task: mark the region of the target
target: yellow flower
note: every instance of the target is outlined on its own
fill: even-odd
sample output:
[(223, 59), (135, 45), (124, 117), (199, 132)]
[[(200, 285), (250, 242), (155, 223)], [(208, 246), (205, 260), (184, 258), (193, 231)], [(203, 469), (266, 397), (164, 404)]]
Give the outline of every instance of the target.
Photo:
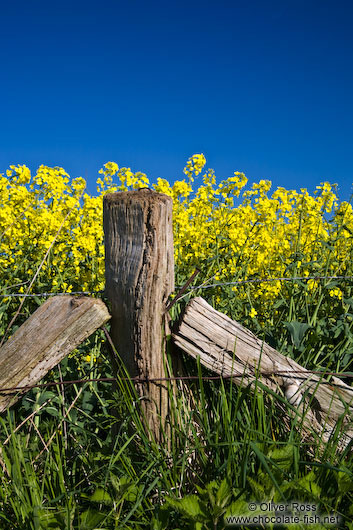
[(337, 287), (333, 289), (332, 288), (329, 292), (329, 295), (333, 298), (337, 298), (341, 300), (343, 296), (343, 295), (342, 291), (338, 288)]
[(317, 280), (311, 279), (309, 279), (307, 283), (308, 290), (312, 291), (313, 290), (318, 287), (319, 284)]
[[(204, 169), (206, 160), (203, 154), (195, 154), (189, 158), (184, 169), (185, 177), (172, 183), (160, 178), (151, 187), (158, 192), (171, 196), (173, 200), (173, 226), (175, 263), (180, 277), (188, 277), (201, 263), (209, 263), (217, 257), (217, 269), (210, 269), (210, 277), (217, 270), (217, 282), (229, 282), (235, 279), (281, 277), (290, 275), (296, 261), (300, 276), (325, 275), (325, 264), (330, 263), (329, 274), (350, 274), (353, 225), (353, 210), (349, 202), (338, 203), (332, 185), (323, 182), (312, 196), (306, 189), (297, 191), (280, 187), (271, 193), (271, 182), (263, 179), (246, 189), (247, 179), (244, 173), (236, 172), (217, 186), (218, 179), (212, 169)], [(38, 285), (49, 285), (55, 291), (92, 291), (104, 289), (104, 252), (102, 219), (104, 194), (108, 192), (124, 191), (150, 185), (147, 176), (141, 172), (134, 172), (128, 167), (119, 167), (116, 162), (106, 162), (97, 181), (97, 197), (84, 192), (86, 181), (80, 177), (71, 179), (63, 168), (42, 165), (32, 177), (28, 168), (23, 165), (12, 165), (0, 175), (0, 226), (1, 242), (0, 263), (4, 285), (20, 283), (32, 277), (50, 247), (49, 253), (38, 277)], [(233, 286), (237, 299), (253, 303), (259, 310), (258, 318), (262, 321), (280, 295), (286, 298), (289, 282), (265, 282)], [(332, 288), (327, 295), (332, 299), (341, 300), (345, 294), (338, 288)], [(202, 183), (194, 193), (192, 187), (193, 177), (203, 171)], [(314, 293), (319, 284), (314, 280), (308, 280), (306, 293)], [(258, 314), (252, 307), (248, 313), (252, 319)], [(329, 209), (331, 213), (330, 223), (324, 216)], [(320, 243), (330, 242), (329, 247)], [(12, 277), (16, 269), (16, 280)]]
[(118, 164), (117, 164), (114, 162), (107, 162), (104, 166), (105, 169), (103, 169), (103, 168), (99, 170), (99, 173), (107, 176), (111, 176), (115, 175), (118, 171), (119, 169)]
[(204, 155), (202, 153), (200, 154), (195, 154), (191, 157), (189, 159), (184, 169), (184, 175), (185, 173), (189, 177), (191, 181), (193, 180), (192, 176), (192, 172), (193, 173), (197, 176), (202, 170), (206, 163), (206, 159)]

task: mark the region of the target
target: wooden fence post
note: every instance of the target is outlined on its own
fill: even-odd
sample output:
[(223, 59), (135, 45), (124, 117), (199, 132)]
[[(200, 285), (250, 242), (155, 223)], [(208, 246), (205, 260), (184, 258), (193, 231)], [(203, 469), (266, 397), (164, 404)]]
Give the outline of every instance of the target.
[[(165, 377), (165, 351), (164, 328), (165, 310), (167, 298), (174, 288), (174, 257), (172, 225), (172, 197), (146, 189), (132, 191), (113, 193), (104, 196), (103, 207), (105, 250), (106, 295), (111, 304), (111, 334), (113, 342), (131, 377), (137, 377), (149, 379)], [(155, 440), (161, 441), (160, 425), (164, 426), (168, 411), (168, 393), (165, 381), (154, 383), (137, 383), (136, 388), (141, 400), (142, 408)]]

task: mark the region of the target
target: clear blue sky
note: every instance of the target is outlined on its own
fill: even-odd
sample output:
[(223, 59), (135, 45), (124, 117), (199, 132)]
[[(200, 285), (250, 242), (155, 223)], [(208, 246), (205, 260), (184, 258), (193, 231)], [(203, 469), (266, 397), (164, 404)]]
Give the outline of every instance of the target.
[(8, 1), (2, 0), (0, 14), (1, 45), (0, 50), (1, 72), (0, 94), (1, 116), (0, 141), (0, 172), (4, 172), (9, 164), (27, 164), (33, 171), (41, 164), (62, 166), (73, 176), (85, 176), (92, 192), (99, 167), (109, 160), (146, 172), (153, 182), (159, 176), (173, 180), (180, 177), (187, 158), (194, 153), (203, 152), (219, 178), (226, 178), (236, 170), (245, 172), (252, 182), (264, 178), (272, 180), (274, 186), (313, 188), (323, 180), (339, 183), (341, 199), (349, 199), (353, 178), (353, 3), (349, 0), (189, 1), (163, 2), (134, 0)]

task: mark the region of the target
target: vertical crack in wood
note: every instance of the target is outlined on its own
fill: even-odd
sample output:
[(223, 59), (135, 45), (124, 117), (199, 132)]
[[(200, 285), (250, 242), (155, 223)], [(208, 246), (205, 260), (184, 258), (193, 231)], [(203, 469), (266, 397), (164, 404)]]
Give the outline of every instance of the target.
[[(174, 287), (174, 272), (172, 226), (172, 198), (149, 190), (142, 190), (112, 194), (107, 194), (104, 198), (104, 223), (106, 258), (106, 294), (112, 305), (112, 339), (131, 376), (137, 376), (144, 379), (164, 377), (165, 343), (162, 327), (165, 302)], [(164, 424), (167, 413), (168, 392), (165, 383), (136, 383), (137, 394), (142, 398), (141, 405), (151, 429), (157, 440), (160, 436), (160, 418)]]

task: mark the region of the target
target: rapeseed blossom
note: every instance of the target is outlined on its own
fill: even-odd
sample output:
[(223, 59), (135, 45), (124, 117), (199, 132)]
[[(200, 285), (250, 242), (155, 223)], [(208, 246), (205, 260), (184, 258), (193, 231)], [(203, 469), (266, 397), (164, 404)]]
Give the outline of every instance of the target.
[[(34, 176), (25, 165), (13, 165), (0, 176), (0, 272), (3, 286), (18, 284), (27, 285), (47, 251), (51, 249), (37, 279), (37, 286), (46, 291), (104, 290), (103, 194), (148, 186), (173, 198), (173, 219), (176, 272), (186, 278), (197, 268), (203, 267), (218, 282), (232, 282), (254, 278), (264, 279), (296, 276), (309, 277), (324, 270), (327, 275), (347, 274), (351, 271), (352, 253), (353, 213), (351, 205), (346, 202), (339, 202), (332, 186), (327, 182), (321, 183), (311, 195), (305, 188), (299, 191), (279, 187), (271, 193), (271, 181), (263, 179), (247, 188), (248, 181), (244, 173), (238, 172), (220, 182), (212, 169), (205, 169), (206, 160), (203, 154), (195, 154), (187, 162), (183, 172), (188, 177), (170, 184), (166, 179), (159, 178), (152, 186), (146, 174), (132, 171), (130, 167), (119, 167), (116, 162), (107, 162), (99, 172), (96, 197), (87, 193), (85, 180), (80, 177), (72, 179), (63, 168), (40, 166)], [(248, 301), (250, 295), (255, 306), (249, 309), (249, 317), (253, 318), (281, 296), (285, 296), (283, 284), (279, 281), (267, 281), (233, 287), (234, 296)], [(342, 304), (343, 294), (339, 288), (329, 290), (331, 301)], [(320, 282), (310, 279), (305, 283), (308, 295), (320, 288)]]
[(335, 288), (330, 290), (329, 293), (330, 297), (335, 298), (342, 299), (343, 295), (342, 291), (338, 288), (337, 287)]

